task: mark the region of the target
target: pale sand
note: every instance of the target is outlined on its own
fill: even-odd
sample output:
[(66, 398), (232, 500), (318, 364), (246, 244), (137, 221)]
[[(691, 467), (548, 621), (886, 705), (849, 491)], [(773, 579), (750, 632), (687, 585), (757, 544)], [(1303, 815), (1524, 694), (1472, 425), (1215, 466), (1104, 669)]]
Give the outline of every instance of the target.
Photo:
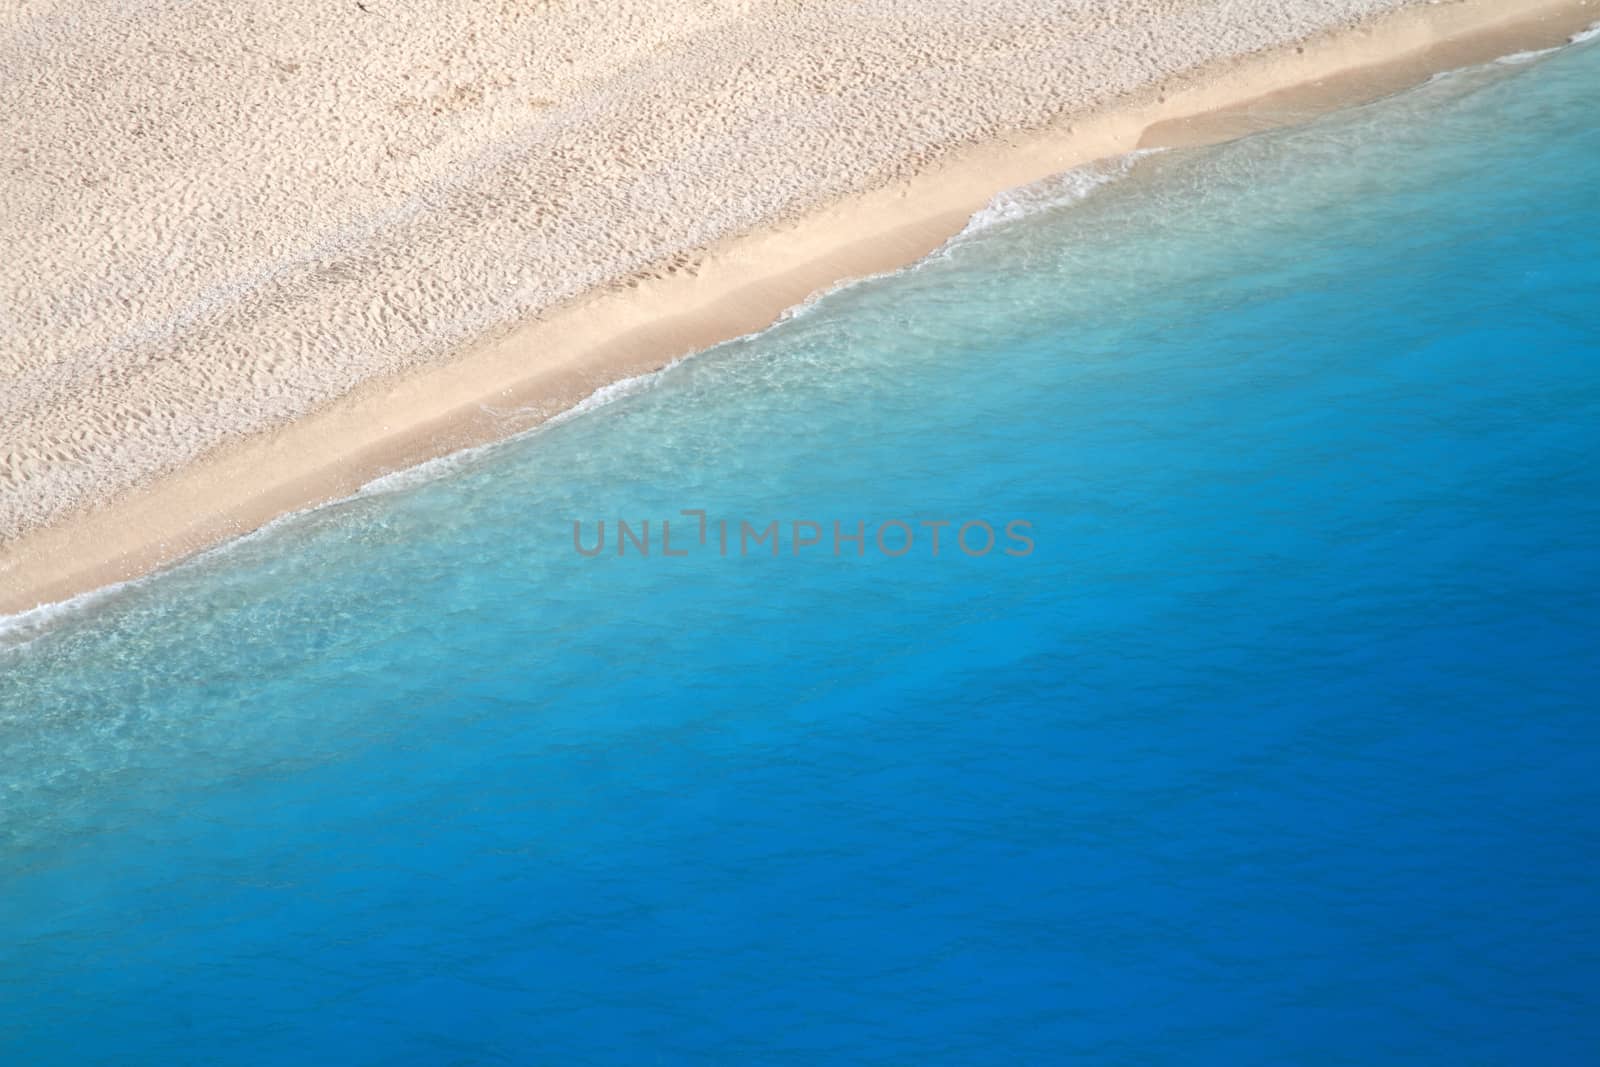
[(785, 308), (838, 281), (903, 265), (938, 247), (998, 191), (1138, 146), (1215, 140), (1389, 91), (1442, 69), (1562, 41), (1600, 13), (1582, 0), (1111, 0), (880, 3), (656, 0), (590, 5), (377, 0), (309, 3), (0, 0), (0, 91), (7, 102), (0, 278), (0, 612), (15, 611), (136, 575), (297, 508), (349, 493), (378, 474), (529, 427), (604, 385), (769, 323)]

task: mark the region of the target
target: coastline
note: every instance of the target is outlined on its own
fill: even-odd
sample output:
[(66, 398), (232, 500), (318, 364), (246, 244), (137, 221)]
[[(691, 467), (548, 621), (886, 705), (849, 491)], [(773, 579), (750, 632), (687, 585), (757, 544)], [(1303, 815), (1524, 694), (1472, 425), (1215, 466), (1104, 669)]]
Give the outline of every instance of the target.
[(1047, 128), (952, 152), (909, 180), (840, 199), (799, 219), (717, 242), (699, 253), (696, 270), (611, 283), (473, 343), (443, 366), (367, 383), (352, 394), (280, 430), (227, 445), (196, 464), (60, 523), (27, 533), (0, 552), (0, 614), (20, 612), (150, 572), (292, 512), (348, 495), (379, 476), (527, 430), (610, 384), (659, 369), (679, 357), (768, 326), (787, 309), (840, 282), (909, 265), (938, 248), (998, 193), (1083, 164), (1145, 148), (1218, 142), (1385, 95), (1442, 71), (1562, 43), (1600, 17), (1600, 6), (1572, 0), (1460, 0), (1410, 8), (1295, 46), (1214, 65), (1097, 113), (1066, 118)]

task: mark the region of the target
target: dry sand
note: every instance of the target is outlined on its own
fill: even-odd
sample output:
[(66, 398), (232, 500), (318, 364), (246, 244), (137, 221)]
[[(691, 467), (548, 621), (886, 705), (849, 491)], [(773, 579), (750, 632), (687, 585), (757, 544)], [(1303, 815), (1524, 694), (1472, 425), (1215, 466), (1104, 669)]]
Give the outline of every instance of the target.
[(523, 429), (605, 384), (770, 322), (782, 309), (841, 279), (904, 264), (938, 246), (997, 191), (1142, 144), (1209, 141), (1408, 84), (1434, 70), (1559, 41), (1596, 17), (1584, 0), (888, 0), (615, 0), (611, 3), (354, 0), (0, 0), (0, 175), (0, 613), (128, 577), (423, 458)]

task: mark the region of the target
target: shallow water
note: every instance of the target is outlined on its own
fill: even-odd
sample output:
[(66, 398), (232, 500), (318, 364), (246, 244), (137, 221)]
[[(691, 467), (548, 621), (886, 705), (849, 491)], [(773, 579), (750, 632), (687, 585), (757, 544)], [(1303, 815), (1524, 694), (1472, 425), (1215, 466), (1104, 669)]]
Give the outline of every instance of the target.
[[(413, 473), (47, 619), (12, 623), (0, 663), (0, 1055), (7, 1063), (474, 1063), (688, 1061), (1038, 1062), (1073, 1055), (1114, 1062), (1580, 1062), (1600, 1053), (1600, 788), (1594, 694), (1600, 691), (1600, 323), (1600, 127), (1591, 108), (1600, 48), (1583, 46), (1532, 62), (1457, 74), (1390, 101), (1223, 147), (1142, 157), (1105, 185), (1075, 177), (1019, 198), (919, 268), (836, 293), (763, 335), (714, 349), (547, 430)], [(699, 545), (684, 509), (785, 528), (779, 556)], [(996, 549), (968, 556), (917, 523), (990, 522)], [(652, 555), (614, 555), (617, 518), (653, 521)], [(573, 551), (573, 523), (606, 521), (614, 540), (593, 560)], [(891, 559), (870, 538), (886, 519), (912, 525), (912, 550)], [(831, 551), (832, 522), (869, 529), (864, 555)], [(822, 523), (824, 544), (793, 552), (792, 521)], [(1031, 554), (1005, 555), (1010, 520), (1030, 522)], [(661, 518), (688, 552), (662, 558)]]

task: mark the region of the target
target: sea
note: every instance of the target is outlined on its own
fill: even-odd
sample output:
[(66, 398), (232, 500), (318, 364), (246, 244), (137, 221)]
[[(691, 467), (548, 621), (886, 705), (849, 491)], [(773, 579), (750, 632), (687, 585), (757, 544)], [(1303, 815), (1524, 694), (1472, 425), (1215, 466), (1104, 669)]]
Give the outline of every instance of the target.
[(762, 331), (610, 389), (540, 430), (398, 474), (145, 579), (6, 621), (0, 631), (0, 1064), (1579, 1064), (1600, 1062), (1600, 55), (1585, 43), (1457, 72), (1378, 102), (1217, 146), (1130, 155), (1005, 195), (925, 262), (828, 293)]

